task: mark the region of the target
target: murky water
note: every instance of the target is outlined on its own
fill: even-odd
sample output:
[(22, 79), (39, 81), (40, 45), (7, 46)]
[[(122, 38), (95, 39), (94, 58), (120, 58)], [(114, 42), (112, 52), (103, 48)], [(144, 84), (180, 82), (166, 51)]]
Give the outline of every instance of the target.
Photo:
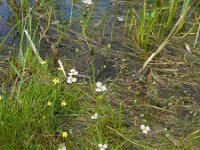
[[(95, 6), (93, 14), (91, 17), (91, 21), (92, 20), (96, 23), (103, 17), (101, 16), (106, 16), (106, 19), (109, 20), (110, 23), (113, 23), (118, 20), (115, 18), (118, 16), (124, 16), (125, 18), (125, 15), (127, 8), (133, 8), (137, 9), (141, 5), (141, 1), (137, 0), (133, 2), (124, 2), (126, 1), (119, 2), (111, 0), (102, 0), (95, 3)], [(70, 17), (70, 13), (72, 4), (70, 0), (61, 0), (57, 1), (54, 1), (54, 6), (56, 14), (56, 19), (60, 20), (64, 20), (68, 22)], [(9, 28), (6, 22), (12, 14), (10, 12), (8, 6), (7, 8), (6, 0), (1, 0), (0, 3), (0, 30), (3, 34), (4, 36), (7, 32)], [(73, 13), (72, 15), (74, 21), (75, 19), (75, 22), (78, 17), (80, 20), (81, 13), (82, 15), (81, 9), (84, 4), (83, 5), (82, 0), (76, 0), (73, 9)], [(32, 0), (31, 3), (33, 2)], [(0, 37), (2, 36), (1, 34)]]
[(8, 32), (9, 31), (9, 27), (7, 23), (7, 19), (9, 18), (10, 13), (6, 3), (6, 0), (0, 0), (0, 40), (1, 38), (1, 37), (5, 36)]

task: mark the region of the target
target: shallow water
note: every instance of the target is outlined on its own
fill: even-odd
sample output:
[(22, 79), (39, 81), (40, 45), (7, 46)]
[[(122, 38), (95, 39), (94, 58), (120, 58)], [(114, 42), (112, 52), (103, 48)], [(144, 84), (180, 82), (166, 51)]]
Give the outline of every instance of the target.
[(5, 36), (8, 32), (9, 30), (9, 26), (7, 24), (7, 20), (9, 17), (10, 13), (6, 3), (6, 0), (0, 0), (0, 40), (1, 38), (1, 37)]
[[(98, 23), (98, 22), (104, 14), (110, 23), (115, 23), (113, 22), (117, 21), (117, 16), (121, 16), (125, 17), (125, 15), (127, 8), (133, 8), (137, 9), (141, 5), (141, 1), (137, 0), (133, 2), (127, 2), (123, 1), (119, 2), (116, 2), (112, 0), (100, 0), (95, 3), (95, 6), (93, 14), (91, 18), (92, 21), (93, 19), (93, 22)], [(56, 14), (55, 18), (59, 20), (64, 20), (67, 22), (69, 21), (71, 8), (72, 5), (70, 0), (61, 0), (57, 1), (54, 1), (54, 6)], [(0, 30), (3, 35), (0, 35), (0, 37), (4, 35), (8, 32), (9, 28), (9, 27), (6, 22), (10, 17), (11, 19), (12, 14), (9, 10), (8, 6), (7, 8), (6, 0), (1, 0), (0, 7), (0, 24), (1, 26)], [(76, 0), (73, 9), (73, 16), (72, 14), (73, 19), (71, 20), (76, 20), (78, 17), (80, 20), (81, 13), (82, 15), (81, 9), (84, 4), (83, 5), (82, 0)], [(33, 1), (31, 0), (30, 3), (33, 3)]]

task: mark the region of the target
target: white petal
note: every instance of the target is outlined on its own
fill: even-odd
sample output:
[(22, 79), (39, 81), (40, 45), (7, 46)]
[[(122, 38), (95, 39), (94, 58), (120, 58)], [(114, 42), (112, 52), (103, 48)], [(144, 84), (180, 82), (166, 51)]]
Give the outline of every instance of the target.
[(70, 69), (70, 73), (71, 72), (77, 71), (74, 69)]
[(72, 73), (68, 73), (69, 77), (70, 76), (74, 75)]
[(143, 130), (145, 127), (145, 125), (141, 125), (140, 128), (141, 129)]
[(98, 144), (98, 147), (101, 148), (104, 146), (102, 144)]
[(146, 130), (141, 131), (145, 134), (147, 134), (149, 132)]
[(79, 72), (75, 70), (77, 69), (71, 69), (69, 74), (67, 75), (77, 75), (78, 73)]
[(76, 82), (77, 79), (76, 78), (72, 78), (72, 82)]
[(87, 1), (85, 0), (83, 0), (83, 3), (87, 4)]
[(72, 81), (68, 79), (67, 82), (68, 83), (72, 83)]
[(97, 88), (96, 87), (96, 92), (101, 92), (101, 89)]
[(104, 148), (100, 148), (100, 150), (106, 150)]
[(62, 150), (66, 150), (66, 148), (65, 143), (62, 147)]
[(92, 1), (93, 0), (83, 0), (83, 4), (84, 3), (88, 5), (93, 4)]
[(78, 73), (78, 71), (76, 71), (75, 70), (74, 75), (77, 75)]
[(106, 86), (102, 86), (102, 91), (106, 91), (107, 89), (107, 87)]
[(91, 119), (97, 119), (98, 118), (98, 114), (96, 112), (92, 117), (91, 115)]
[(58, 148), (57, 150), (66, 150), (66, 145), (64, 144), (63, 143), (62, 148)]
[(104, 144), (103, 147), (106, 148), (109, 146), (106, 144)]
[(96, 85), (98, 87), (102, 86), (102, 82), (97, 82)]
[(98, 117), (98, 114), (96, 113), (93, 115), (96, 117)]
[(150, 131), (150, 127), (148, 126), (146, 126), (146, 130), (149, 131)]

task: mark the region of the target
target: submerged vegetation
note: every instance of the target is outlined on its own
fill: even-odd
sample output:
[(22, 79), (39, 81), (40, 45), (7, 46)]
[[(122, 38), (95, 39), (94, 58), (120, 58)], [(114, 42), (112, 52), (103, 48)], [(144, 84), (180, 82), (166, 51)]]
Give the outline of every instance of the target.
[(67, 149), (74, 150), (81, 149), (118, 150), (150, 150), (163, 149), (178, 150), (200, 149), (200, 39), (199, 35), (200, 29), (200, 0), (148, 0), (140, 1), (96, 0), (70, 0), (56, 1), (52, 0), (28, 1), (7, 0), (6, 3), (10, 10), (10, 18), (7, 18), (7, 23), (10, 27), (10, 31), (4, 36), (0, 36), (0, 49), (2, 53), (0, 69), (1, 76), (0, 99), (0, 150), (29, 149), (33, 150), (54, 149), (63, 150)]

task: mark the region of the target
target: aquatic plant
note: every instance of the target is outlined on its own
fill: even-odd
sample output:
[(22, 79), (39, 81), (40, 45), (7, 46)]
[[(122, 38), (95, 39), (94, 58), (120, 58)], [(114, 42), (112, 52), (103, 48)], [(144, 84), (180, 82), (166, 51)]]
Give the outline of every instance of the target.
[(144, 134), (146, 134), (150, 131), (150, 127), (149, 126), (141, 125), (140, 128)]
[(98, 144), (98, 146), (100, 150), (104, 150), (108, 148), (108, 144)]
[(103, 92), (107, 90), (107, 87), (100, 82), (97, 82), (96, 85), (97, 89), (96, 87), (96, 92)]

